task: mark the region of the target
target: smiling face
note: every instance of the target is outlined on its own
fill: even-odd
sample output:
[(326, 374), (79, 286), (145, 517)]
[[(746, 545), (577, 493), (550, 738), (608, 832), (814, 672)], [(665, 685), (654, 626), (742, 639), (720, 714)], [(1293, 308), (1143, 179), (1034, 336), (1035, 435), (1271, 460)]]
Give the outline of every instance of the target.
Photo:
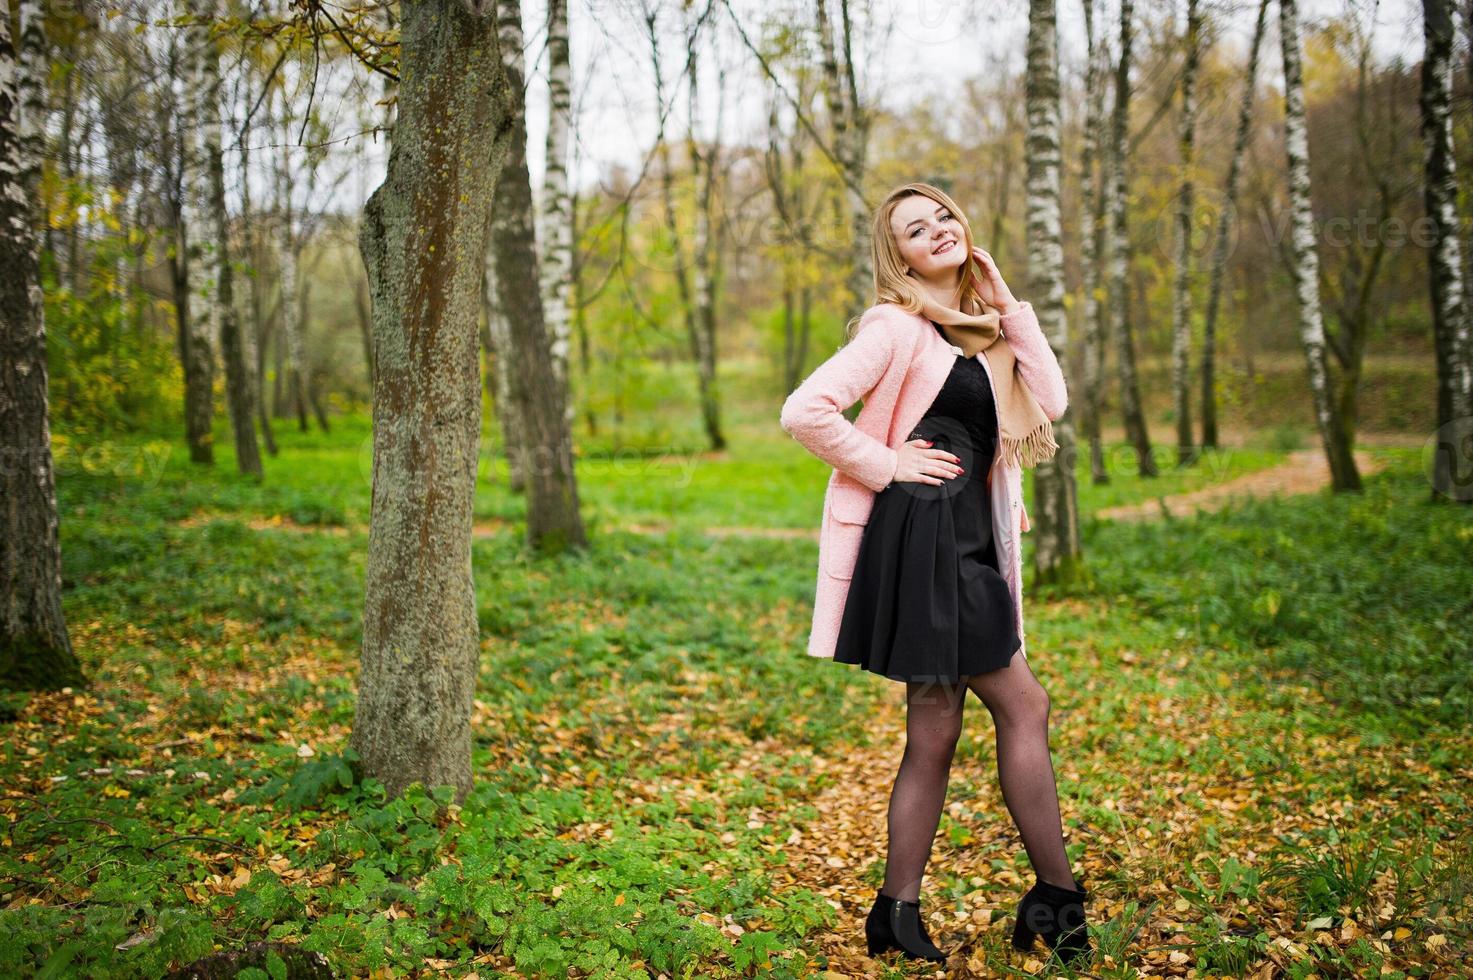
[(948, 207), (927, 196), (915, 194), (898, 201), (891, 214), (890, 227), (903, 262), (919, 277), (940, 284), (956, 283), (958, 271), (966, 262), (968, 251), (963, 227)]

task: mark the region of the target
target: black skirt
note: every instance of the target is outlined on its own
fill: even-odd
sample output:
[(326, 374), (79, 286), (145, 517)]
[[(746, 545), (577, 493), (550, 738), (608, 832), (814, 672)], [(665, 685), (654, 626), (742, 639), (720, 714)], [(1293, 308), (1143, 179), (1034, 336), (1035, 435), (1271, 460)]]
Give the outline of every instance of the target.
[(987, 480), (996, 449), (997, 416), (990, 385), (980, 359), (958, 356), (943, 387), (908, 439), (925, 438), (958, 457), (965, 472), (938, 485), (895, 481), (878, 493), (863, 533), (841, 623), (834, 660), (855, 665), (897, 681), (957, 683), (965, 677), (1006, 667), (1022, 644), (1016, 629), (1012, 597), (1000, 570), (992, 532), (992, 510)]

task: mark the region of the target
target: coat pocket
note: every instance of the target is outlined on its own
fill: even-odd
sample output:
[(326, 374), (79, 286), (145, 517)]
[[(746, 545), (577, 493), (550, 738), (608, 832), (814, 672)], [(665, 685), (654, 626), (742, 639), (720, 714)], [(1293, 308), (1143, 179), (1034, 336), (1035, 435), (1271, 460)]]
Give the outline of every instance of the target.
[(827, 491), (820, 548), (820, 567), (825, 574), (840, 580), (852, 579), (861, 541), (872, 510), (876, 494), (867, 487), (846, 476), (838, 475)]
[(822, 543), (821, 567), (826, 574), (835, 579), (846, 580), (852, 579), (866, 525), (837, 519), (831, 509), (829, 515), (829, 527)]

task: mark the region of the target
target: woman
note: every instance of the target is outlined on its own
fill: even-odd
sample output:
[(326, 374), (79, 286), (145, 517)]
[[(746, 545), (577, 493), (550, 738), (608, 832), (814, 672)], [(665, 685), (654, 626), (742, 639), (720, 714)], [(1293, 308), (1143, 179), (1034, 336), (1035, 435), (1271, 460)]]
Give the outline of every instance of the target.
[[(870, 955), (898, 947), (907, 958), (946, 959), (928, 937), (920, 914), (919, 889), (942, 809), (968, 689), (977, 695), (995, 719), (1000, 786), (1038, 880), (1021, 900), (1013, 935), (1015, 947), (1031, 949), (1035, 934), (1072, 963), (1090, 952), (1083, 905), (1087, 896), (1068, 866), (1047, 735), (1049, 696), (1029, 669), (1024, 643), (1019, 535), (1029, 527), (1022, 503), (1022, 469), (1054, 455), (1051, 425), (1068, 407), (1064, 377), (1029, 304), (1016, 301), (988, 252), (974, 246), (967, 219), (948, 195), (930, 184), (910, 183), (891, 191), (874, 216), (872, 255), (877, 301), (851, 327), (850, 340), (790, 395), (782, 408), (782, 428), (834, 469), (825, 497), (810, 655), (852, 664), (907, 685), (907, 741), (889, 803), (887, 872), (865, 926)], [(862, 398), (865, 406), (853, 424), (840, 414)]]

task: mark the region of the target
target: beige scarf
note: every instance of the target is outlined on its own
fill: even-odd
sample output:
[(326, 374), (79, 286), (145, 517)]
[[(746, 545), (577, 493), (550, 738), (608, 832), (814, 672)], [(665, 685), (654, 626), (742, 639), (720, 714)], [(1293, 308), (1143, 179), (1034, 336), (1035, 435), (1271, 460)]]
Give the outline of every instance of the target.
[(1053, 437), (1052, 424), (1019, 374), (1015, 353), (1001, 332), (999, 311), (993, 310), (977, 314), (969, 314), (937, 304), (924, 290), (918, 288), (923, 300), (922, 314), (941, 325), (951, 342), (962, 349), (966, 357), (973, 357), (980, 351), (986, 359), (992, 378), (1001, 432), (1001, 451), (1004, 459), (1029, 468), (1053, 458), (1058, 446)]

